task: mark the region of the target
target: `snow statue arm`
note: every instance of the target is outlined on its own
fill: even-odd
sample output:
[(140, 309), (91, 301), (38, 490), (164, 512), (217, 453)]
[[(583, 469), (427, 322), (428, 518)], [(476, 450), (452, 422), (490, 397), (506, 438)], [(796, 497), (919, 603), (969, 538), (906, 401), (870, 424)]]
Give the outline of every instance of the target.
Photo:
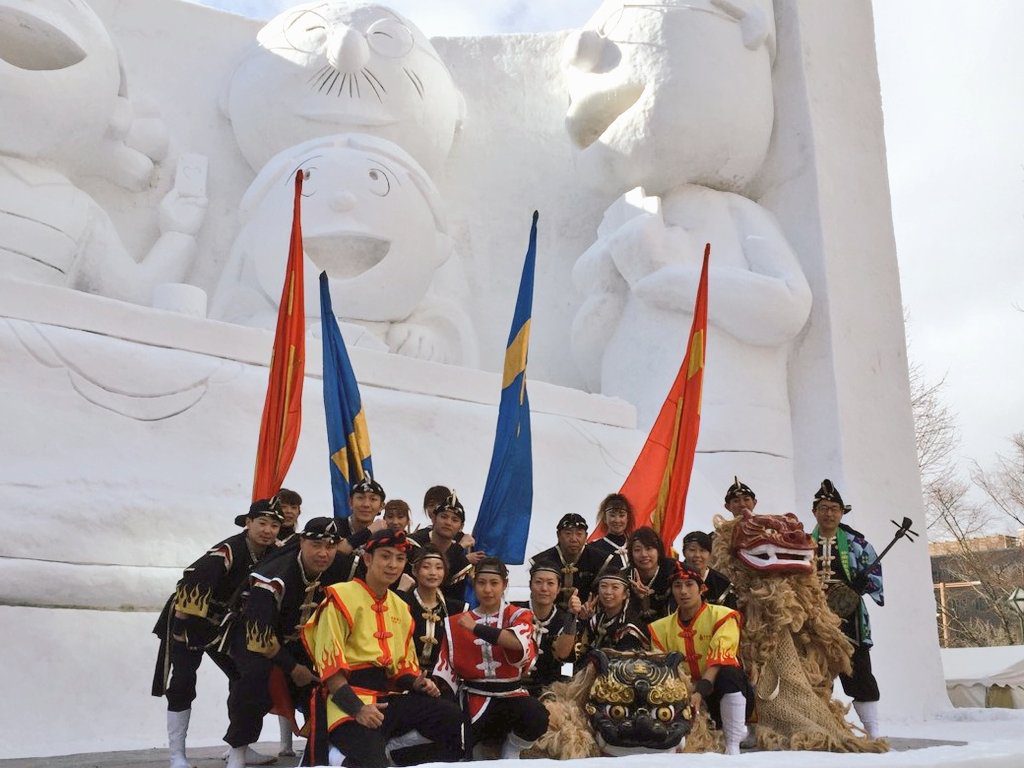
[(208, 201), (206, 195), (207, 160), (205, 156), (190, 154), (178, 158), (174, 185), (161, 202), (159, 209), (160, 236), (144, 259), (138, 263), (126, 250), (111, 220), (99, 206), (93, 204), (92, 228), (71, 282), (72, 287), (141, 304), (151, 303), (153, 288), (160, 283), (181, 282), (192, 263), (196, 248), (196, 236), (205, 218)]
[[(729, 301), (712, 301), (709, 305), (709, 321), (739, 339), (758, 346), (776, 346), (792, 340), (806, 323), (811, 307), (811, 292), (795, 255), (773, 217), (758, 205), (738, 195), (728, 194), (729, 209), (735, 224), (743, 266), (735, 266), (736, 259), (720, 258), (716, 264), (714, 242), (709, 275), (711, 295), (728, 297)], [(632, 283), (634, 294), (639, 298), (665, 310), (689, 306), (696, 294), (700, 263), (694, 259), (683, 263), (670, 263)], [(667, 227), (663, 238), (648, 237), (643, 245), (669, 251), (684, 243), (678, 227)], [(690, 243), (687, 252), (696, 254), (700, 248)]]

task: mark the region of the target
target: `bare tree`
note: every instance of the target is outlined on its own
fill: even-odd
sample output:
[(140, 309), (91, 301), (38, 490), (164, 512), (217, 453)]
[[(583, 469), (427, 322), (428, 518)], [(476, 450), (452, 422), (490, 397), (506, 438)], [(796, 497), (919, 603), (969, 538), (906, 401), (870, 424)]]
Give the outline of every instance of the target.
[[(949, 647), (986, 646), (1012, 643), (1019, 633), (1017, 616), (1006, 603), (1007, 594), (1024, 583), (1023, 552), (979, 551), (979, 542), (1001, 519), (1009, 518), (1024, 527), (1024, 432), (1014, 436), (1012, 455), (998, 457), (995, 468), (987, 472), (975, 463), (970, 480), (965, 479), (956, 463), (956, 453), (960, 440), (955, 415), (941, 399), (945, 379), (928, 383), (919, 365), (910, 366), (911, 393), (919, 467), (930, 539), (954, 541), (953, 551), (942, 558), (940, 580), (965, 585), (953, 591), (940, 609)], [(983, 491), (989, 503), (976, 503), (970, 497), (972, 483)]]
[(941, 399), (946, 377), (934, 382), (927, 381), (919, 363), (911, 363), (909, 370), (912, 412), (914, 419), (917, 454), (928, 527), (932, 538), (962, 541), (980, 534), (989, 522), (986, 512), (976, 505), (968, 505), (966, 499), (970, 486), (960, 475), (955, 462), (955, 453), (960, 441), (955, 415)]
[(1010, 438), (1012, 452), (1009, 456), (997, 455), (995, 468), (987, 472), (975, 462), (972, 474), (972, 481), (984, 491), (991, 503), (1011, 521), (1015, 522), (1018, 528), (1024, 528), (1024, 432), (1018, 432)]

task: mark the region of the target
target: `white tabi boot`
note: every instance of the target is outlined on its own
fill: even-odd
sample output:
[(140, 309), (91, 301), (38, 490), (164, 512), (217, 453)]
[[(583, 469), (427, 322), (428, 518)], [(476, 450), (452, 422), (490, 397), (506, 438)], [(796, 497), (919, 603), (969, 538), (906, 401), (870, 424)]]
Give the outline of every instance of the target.
[(278, 716), (280, 735), (280, 746), (278, 756), (294, 756), (295, 752), (293, 748), (291, 722), (288, 718)]
[(745, 723), (746, 715), (746, 701), (742, 693), (736, 692), (722, 695), (720, 709), (722, 721), (722, 728), (725, 739), (725, 755), (739, 755), (741, 743), (748, 733)]
[(529, 748), (533, 745), (534, 741), (528, 741), (510, 732), (503, 743), (501, 748), (500, 759), (520, 759), (521, 752)]
[(175, 712), (167, 711), (167, 727), (170, 756), (170, 768), (190, 768), (186, 755), (185, 748), (186, 738), (190, 717), (191, 709)]
[(229, 748), (227, 759), (226, 768), (246, 768), (246, 752), (248, 748), (247, 746), (237, 747)]
[[(245, 764), (251, 766), (260, 766), (269, 765), (277, 762), (277, 757), (270, 755), (266, 755), (255, 751), (249, 746), (245, 746)], [(222, 760), (228, 760), (233, 749), (229, 747), (222, 755)]]
[(878, 702), (870, 702), (854, 701), (853, 704), (855, 710), (862, 723), (863, 728), (870, 739), (875, 739), (879, 738), (878, 712)]

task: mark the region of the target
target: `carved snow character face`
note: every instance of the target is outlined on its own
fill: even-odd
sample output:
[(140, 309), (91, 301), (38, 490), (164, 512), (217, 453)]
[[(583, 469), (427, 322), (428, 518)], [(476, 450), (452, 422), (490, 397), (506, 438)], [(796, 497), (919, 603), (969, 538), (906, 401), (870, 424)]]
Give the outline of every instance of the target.
[(359, 132), (381, 137), (401, 146), (432, 174), (441, 167), (448, 154), (465, 106), (447, 68), (425, 35), (405, 18), (385, 7), (334, 1), (301, 3), (274, 18), (259, 32), (257, 46), (235, 71), (225, 104), (242, 154), (257, 171), (277, 152), (314, 137), (346, 132)]
[(96, 143), (102, 140), (115, 114), (119, 93), (123, 95), (125, 85), (117, 52), (102, 22), (83, 0), (0, 0), (0, 153), (31, 159), (41, 158), (77, 160), (84, 152), (93, 152)]
[(567, 39), (562, 60), (571, 97), (565, 127), (579, 150), (578, 166), (600, 187), (618, 194), (640, 185), (650, 194), (660, 195), (686, 182), (739, 191), (764, 162), (773, 125), (771, 60), (774, 44), (774, 23), (771, 0), (708, 0), (629, 3), (613, 0), (603, 3), (584, 28)]
[(730, 548), (733, 555), (748, 568), (762, 572), (789, 573), (808, 573), (814, 570), (813, 558), (815, 553), (815, 543), (804, 530), (802, 524), (796, 516), (790, 513), (783, 515), (754, 515), (746, 512), (737, 521), (733, 530)]
[(313, 269), (326, 271), (330, 278), (334, 310), (346, 318), (377, 321), (405, 319), (423, 298), (436, 270), (451, 252), (437, 192), (424, 171), (410, 156), (389, 142), (355, 133), (309, 141), (277, 156), (257, 177), (243, 199), (244, 236), (261, 290), (276, 303), (280, 296), (291, 220), (294, 172), (300, 168), (311, 172), (303, 186), (302, 221), (304, 251), (307, 257), (306, 304), (309, 315), (319, 316), (319, 295)]
[(691, 729), (687, 681), (678, 669), (683, 657), (678, 653), (643, 655), (594, 650), (599, 666), (599, 674), (592, 686), (585, 708), (602, 751), (614, 755), (674, 751)]

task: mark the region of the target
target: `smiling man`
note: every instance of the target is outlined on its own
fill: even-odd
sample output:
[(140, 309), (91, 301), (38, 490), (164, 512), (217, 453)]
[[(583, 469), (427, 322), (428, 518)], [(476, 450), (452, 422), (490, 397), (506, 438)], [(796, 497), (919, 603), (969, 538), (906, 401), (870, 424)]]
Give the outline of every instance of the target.
[[(461, 711), (453, 703), (440, 700), (438, 687), (421, 673), (413, 640), (413, 621), (407, 605), (387, 587), (400, 577), (406, 565), (407, 542), (404, 532), (381, 531), (375, 533), (364, 546), (365, 578), (328, 586), (325, 599), (301, 631), (302, 642), (328, 692), (325, 717), (329, 743), (343, 755), (343, 765), (364, 768), (384, 768), (388, 763), (387, 749), (391, 740), (416, 731), (434, 745), (430, 754), (420, 751), (424, 762), (437, 761), (449, 762), (461, 759), (464, 749)], [(312, 754), (317, 765), (327, 765), (327, 746), (314, 736)]]
[(472, 570), (472, 564), (482, 560), (484, 553), (480, 552), (467, 554), (459, 542), (462, 529), (465, 524), (466, 514), (464, 506), (454, 491), (449, 491), (447, 496), (434, 507), (431, 514), (432, 526), (417, 531), (410, 535), (409, 540), (410, 545), (416, 547), (424, 547), (431, 545), (444, 557), (447, 572), (441, 590), (446, 601), (456, 603), (462, 602), (466, 592), (466, 580)]
[(606, 557), (597, 550), (586, 547), (588, 523), (581, 515), (574, 513), (566, 513), (559, 521), (556, 527), (557, 545), (535, 555), (530, 561), (531, 568), (542, 563), (555, 566), (561, 574), (561, 587), (557, 601), (557, 606), (567, 611), (570, 598), (575, 590), (581, 600), (585, 602), (590, 598), (593, 581)]
[(670, 578), (671, 588), (677, 607), (674, 613), (649, 625), (649, 632), (654, 647), (663, 652), (677, 651), (684, 655), (695, 690), (690, 699), (690, 706), (697, 710), (703, 703), (725, 736), (726, 754), (739, 754), (741, 742), (746, 734), (745, 720), (753, 711), (753, 691), (739, 661), (739, 648), (741, 619), (737, 611), (721, 606), (707, 604), (704, 599), (705, 586), (699, 572), (684, 564), (676, 563)]
[(305, 713), (311, 686), (318, 681), (312, 671), (313, 665), (299, 639), (298, 627), (302, 626), (323, 597), (320, 578), (335, 559), (339, 539), (338, 524), (333, 518), (319, 517), (310, 520), (299, 535), (298, 554), (292, 549), (275, 556), (250, 576), (248, 589), (243, 593), (237, 615), (227, 636), (226, 645), (240, 675), (231, 686), (228, 701), (229, 726), (224, 739), (231, 748), (226, 768), (244, 768), (249, 744), (258, 741), (264, 716), (270, 711), (272, 704), (269, 686), (272, 669), (277, 666), (286, 675), (291, 699)]
[(325, 578), (326, 583), (349, 581), (354, 577), (363, 575), (364, 566), (360, 557), (363, 547), (370, 539), (373, 534), (387, 527), (383, 519), (377, 519), (381, 514), (386, 497), (385, 491), (381, 484), (368, 476), (351, 486), (350, 491), (350, 505), (352, 512), (348, 518), (339, 521), (339, 531), (341, 539), (338, 545), (338, 556)]
[(877, 704), (880, 697), (877, 681), (872, 671), (869, 652), (872, 644), (868, 613), (862, 597), (867, 594), (880, 606), (884, 604), (881, 565), (870, 568), (876, 558), (875, 550), (861, 533), (840, 521), (850, 510), (831, 480), (825, 479), (815, 494), (812, 511), (818, 523), (811, 535), (817, 547), (818, 576), (828, 597), (830, 606), (842, 620), (842, 630), (854, 646), (851, 675), (839, 675), (844, 692), (853, 699), (854, 707), (869, 738), (879, 738)]
[(228, 603), (247, 578), (253, 568), (274, 546), (282, 520), (281, 513), (266, 499), (251, 503), (248, 513), (235, 517), (235, 523), (246, 530), (215, 545), (185, 570), (175, 592), (167, 602), (153, 631), (161, 640), (152, 689), (152, 695), (167, 697), (167, 724), (170, 753), (170, 768), (189, 768), (185, 747), (192, 703), (196, 695), (197, 672), (205, 651), (230, 678), (234, 676), (234, 665), (225, 654), (210, 648), (228, 611)]

